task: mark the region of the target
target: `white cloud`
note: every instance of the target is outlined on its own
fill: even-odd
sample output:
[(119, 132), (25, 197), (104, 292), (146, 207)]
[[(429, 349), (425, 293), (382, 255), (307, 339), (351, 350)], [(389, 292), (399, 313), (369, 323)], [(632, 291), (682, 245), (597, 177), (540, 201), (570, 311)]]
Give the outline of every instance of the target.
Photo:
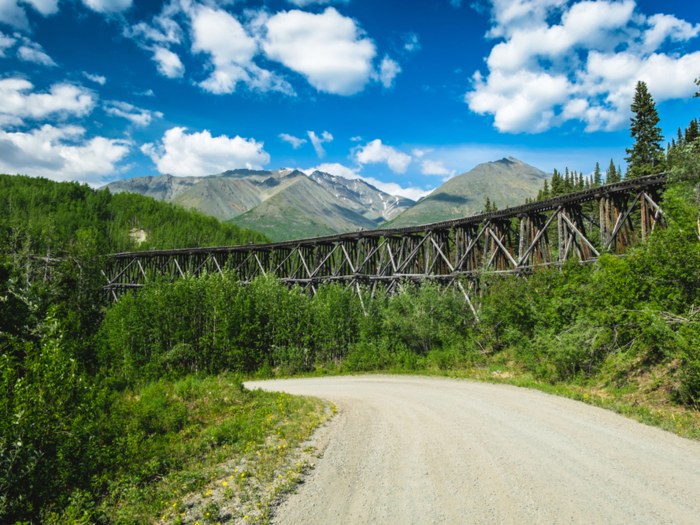
[(376, 49), (372, 41), (364, 36), (363, 32), (352, 18), (344, 17), (330, 6), (323, 13), (317, 14), (295, 10), (278, 13), (270, 17), (265, 24), (266, 35), (262, 45), (268, 58), (280, 62), (290, 69), (304, 76), (310, 84), (320, 91), (340, 95), (352, 95), (362, 91), (374, 73), (372, 62), (376, 54)]
[(58, 0), (27, 0), (20, 7), (18, 0), (0, 0), (0, 22), (7, 24), (21, 30), (29, 31), (30, 27), (24, 5), (28, 5), (45, 17), (55, 14), (58, 10)]
[(387, 163), (390, 169), (396, 173), (405, 173), (412, 159), (411, 156), (401, 152), (390, 146), (382, 144), (381, 139), (376, 139), (357, 149), (355, 153), (355, 158), (360, 164), (379, 163)]
[(49, 57), (38, 43), (33, 42), (24, 36), (22, 39), (23, 45), (19, 47), (17, 54), (19, 59), (24, 61), (31, 62), (50, 67), (54, 67), (58, 65)]
[(8, 132), (0, 129), (0, 172), (24, 174), (44, 177), (59, 181), (78, 180), (94, 185), (102, 181), (103, 177), (118, 170), (116, 164), (128, 154), (131, 144), (126, 141), (96, 137), (89, 140), (84, 139), (85, 130), (77, 126), (56, 127), (46, 124), (40, 128), (25, 132)]
[(404, 50), (410, 53), (411, 52), (420, 51), (421, 47), (418, 34), (414, 33), (409, 33), (404, 36)]
[(0, 79), (0, 124), (21, 124), (24, 118), (41, 119), (51, 116), (58, 117), (74, 116), (79, 117), (87, 115), (94, 107), (97, 98), (92, 92), (82, 87), (63, 83), (53, 84), (48, 93), (30, 93), (34, 86), (27, 80), (14, 78)]
[(295, 93), (287, 82), (275, 73), (261, 68), (252, 61), (258, 52), (258, 44), (256, 39), (248, 34), (240, 22), (230, 14), (225, 11), (204, 6), (199, 6), (192, 12), (192, 51), (196, 53), (207, 53), (211, 56), (212, 72), (207, 79), (198, 84), (206, 91), (217, 94), (225, 94), (234, 92), (239, 82), (257, 91), (279, 91), (291, 95)]
[(421, 173), (425, 175), (445, 176), (449, 178), (455, 175), (455, 170), (449, 170), (444, 166), (443, 161), (438, 160), (438, 161), (426, 159), (422, 161), (421, 166)]
[(169, 49), (169, 46), (181, 43), (183, 36), (182, 30), (173, 17), (181, 12), (181, 6), (176, 2), (172, 2), (163, 6), (162, 12), (154, 17), (150, 25), (142, 21), (132, 26), (125, 27), (123, 34), (128, 38), (134, 39), (140, 47), (152, 53), (152, 58), (156, 65), (159, 73), (168, 78), (179, 78), (183, 76), (185, 69), (178, 55)]
[(430, 194), (434, 190), (427, 190), (417, 187), (409, 187), (405, 188), (396, 183), (388, 183), (369, 177), (361, 177), (364, 181), (374, 186), (385, 193), (392, 195), (398, 195), (416, 201)]
[(11, 37), (7, 36), (0, 32), (0, 57), (5, 57), (5, 50), (10, 48), (16, 43), (16, 39)]
[(412, 155), (416, 157), (421, 158), (426, 154), (431, 152), (434, 151), (432, 148), (420, 149), (417, 148), (412, 150)]
[(142, 152), (150, 157), (161, 173), (169, 173), (175, 176), (201, 176), (238, 168), (259, 169), (270, 161), (270, 155), (263, 150), (264, 143), (251, 139), (245, 139), (238, 136), (231, 138), (225, 135), (213, 137), (208, 130), (187, 134), (184, 127), (176, 127), (166, 131), (160, 143), (148, 143), (141, 147)]
[(635, 85), (638, 80), (646, 81), (652, 94), (657, 102), (675, 98), (689, 98), (694, 92), (694, 79), (700, 69), (700, 52), (685, 54), (672, 50), (663, 53), (662, 46), (684, 43), (700, 34), (700, 25), (693, 25), (669, 15), (658, 14), (648, 18), (637, 12), (634, 0), (611, 1), (605, 0), (580, 1), (570, 5), (564, 0), (492, 0), (492, 25), (487, 37), (504, 39), (494, 46), (487, 59), (488, 74), (484, 76), (478, 70), (473, 77), (473, 89), (464, 96), (471, 110), (477, 113), (493, 115), (495, 127), (504, 132), (541, 132), (573, 119), (585, 122), (587, 131), (618, 129), (626, 124)]
[(371, 177), (364, 177), (359, 174), (360, 168), (353, 168), (345, 166), (339, 163), (323, 163), (316, 167), (302, 170), (305, 174), (310, 175), (315, 171), (319, 171), (352, 180), (359, 179), (364, 181), (382, 191), (391, 195), (399, 195), (416, 201), (430, 193), (422, 188), (412, 187), (405, 188), (396, 183), (389, 183), (381, 181)]
[(134, 93), (134, 95), (141, 96), (149, 97), (153, 97), (156, 95), (155, 94), (152, 89), (148, 89), (148, 90), (142, 92), (138, 92)]
[(162, 75), (168, 78), (179, 78), (183, 76), (185, 69), (178, 55), (166, 48), (159, 46), (152, 47), (153, 55), (153, 59), (156, 63), (158, 72)]
[(394, 78), (399, 74), (402, 70), (398, 63), (392, 59), (387, 56), (385, 56), (381, 62), (379, 74), (379, 78), (384, 88), (389, 88), (393, 87)]
[(125, 102), (117, 101), (106, 101), (104, 107), (105, 112), (109, 115), (124, 118), (130, 121), (135, 125), (143, 127), (149, 125), (154, 118), (162, 118), (163, 114), (160, 112), (155, 112), (137, 107)]
[(323, 163), (316, 167), (303, 170), (302, 171), (310, 176), (313, 172), (318, 171), (331, 174), (331, 175), (338, 176), (351, 180), (361, 178), (359, 174), (359, 168), (351, 168), (338, 163)]
[(308, 141), (306, 139), (302, 139), (285, 133), (280, 133), (279, 137), (282, 141), (286, 142), (292, 145), (293, 149), (297, 149)]
[(349, 3), (349, 0), (286, 0), (290, 3), (298, 7), (304, 7), (315, 4), (322, 5), (327, 5), (335, 3), (341, 4), (345, 4)]
[(317, 154), (318, 158), (323, 158), (325, 155), (325, 151), (322, 145), (323, 143), (333, 141), (333, 136), (326, 131), (323, 132), (321, 137), (319, 137), (312, 131), (307, 131), (307, 133)]
[(96, 12), (107, 14), (119, 13), (128, 9), (132, 6), (132, 0), (83, 0), (83, 4), (90, 9)]
[(103, 85), (106, 83), (106, 77), (100, 75), (92, 74), (83, 71), (83, 75), (89, 80), (98, 84)]
[(354, 142), (358, 142), (363, 140), (361, 136), (355, 136), (350, 139), (350, 140)]

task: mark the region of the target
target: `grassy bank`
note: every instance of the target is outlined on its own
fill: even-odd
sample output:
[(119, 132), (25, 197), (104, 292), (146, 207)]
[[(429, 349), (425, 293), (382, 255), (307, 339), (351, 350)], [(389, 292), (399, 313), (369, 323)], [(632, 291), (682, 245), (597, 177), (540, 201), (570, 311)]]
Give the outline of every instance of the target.
[(223, 374), (215, 377), (189, 377), (171, 382), (159, 381), (121, 394), (112, 404), (112, 424), (121, 426), (122, 440), (111, 452), (122, 456), (113, 459), (111, 467), (97, 472), (90, 489), (73, 491), (67, 504), (60, 510), (44, 509), (40, 522), (60, 524), (104, 522), (126, 524), (235, 522), (246, 517), (251, 522), (266, 523), (270, 504), (280, 492), (291, 490), (309, 467), (308, 463), (295, 462), (300, 446), (318, 426), (332, 416), (334, 409), (320, 400), (244, 389), (236, 375)]

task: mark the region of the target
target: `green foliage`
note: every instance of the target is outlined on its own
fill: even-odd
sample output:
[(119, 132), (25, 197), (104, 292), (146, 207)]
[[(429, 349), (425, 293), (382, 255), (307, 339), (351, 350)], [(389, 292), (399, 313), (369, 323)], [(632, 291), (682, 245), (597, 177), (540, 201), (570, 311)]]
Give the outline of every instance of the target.
[(631, 118), (630, 134), (635, 140), (634, 146), (625, 150), (628, 155), (625, 159), (629, 168), (629, 178), (635, 178), (665, 171), (665, 157), (662, 145), (663, 139), (661, 129), (657, 126), (660, 120), (652, 97), (648, 90), (645, 82), (639, 81), (637, 84), (634, 98), (631, 109), (635, 116)]
[[(21, 176), (0, 175), (0, 249), (3, 253), (17, 255), (24, 251), (30, 255), (64, 256), (67, 247), (78, 241), (79, 231), (94, 231), (99, 254), (131, 250), (165, 249), (240, 244), (251, 242), (269, 242), (266, 237), (256, 232), (220, 222), (213, 218), (147, 197), (129, 193), (112, 194), (107, 190), (94, 190), (86, 185), (72, 182), (57, 183), (46, 179)], [(146, 237), (145, 241), (137, 243), (133, 234), (142, 231)]]

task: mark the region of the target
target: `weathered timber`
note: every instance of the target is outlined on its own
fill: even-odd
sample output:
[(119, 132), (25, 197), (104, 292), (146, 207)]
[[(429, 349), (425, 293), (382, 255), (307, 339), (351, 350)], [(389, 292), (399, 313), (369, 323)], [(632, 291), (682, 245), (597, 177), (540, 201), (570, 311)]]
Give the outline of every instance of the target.
[[(666, 174), (659, 174), (607, 185), (513, 208), (453, 220), (406, 228), (363, 231), (268, 244), (121, 253), (111, 255), (105, 292), (116, 301), (121, 293), (138, 288), (158, 276), (166, 276), (173, 280), (187, 274), (222, 273), (227, 269), (235, 271), (244, 283), (263, 275), (275, 276), (290, 286), (297, 285), (314, 294), (323, 282), (339, 282), (359, 290), (362, 285), (371, 288), (373, 295), (377, 286), (383, 286), (391, 294), (403, 280), (416, 282), (433, 280), (461, 292), (473, 311), (473, 294), (479, 291), (479, 278), (485, 273), (516, 275), (551, 266), (560, 266), (574, 255), (582, 263), (596, 261), (601, 253), (624, 254), (638, 238), (645, 239), (657, 225), (663, 226), (663, 212), (658, 203), (660, 191), (666, 180)], [(599, 215), (599, 223), (590, 217)]]

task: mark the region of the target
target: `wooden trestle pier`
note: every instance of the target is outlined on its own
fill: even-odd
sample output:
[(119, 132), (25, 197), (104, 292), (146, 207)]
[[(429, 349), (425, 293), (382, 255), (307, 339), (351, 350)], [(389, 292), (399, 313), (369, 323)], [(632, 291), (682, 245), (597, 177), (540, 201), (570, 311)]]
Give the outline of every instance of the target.
[(381, 284), (390, 294), (404, 281), (433, 280), (460, 290), (473, 310), (471, 298), (483, 273), (521, 274), (540, 267), (559, 265), (573, 256), (584, 262), (594, 262), (602, 252), (623, 255), (630, 246), (646, 237), (663, 222), (663, 212), (657, 202), (667, 174), (659, 174), (602, 186), (508, 209), (447, 221), (412, 227), (363, 231), (277, 243), (205, 248), (120, 253), (111, 255), (105, 291), (115, 300), (127, 290), (140, 288), (157, 276), (183, 277), (187, 274), (222, 272), (227, 268), (238, 273), (244, 284), (261, 275), (272, 275), (291, 286), (295, 284), (314, 293), (322, 282), (341, 282), (358, 289), (363, 285), (374, 291)]

